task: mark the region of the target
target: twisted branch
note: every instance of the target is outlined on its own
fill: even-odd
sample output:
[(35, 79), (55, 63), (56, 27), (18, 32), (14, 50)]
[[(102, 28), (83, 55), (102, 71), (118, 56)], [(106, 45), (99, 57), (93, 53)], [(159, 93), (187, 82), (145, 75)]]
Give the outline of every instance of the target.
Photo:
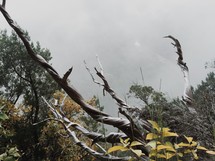
[[(75, 141), (75, 143), (83, 149), (85, 150), (96, 157), (102, 160), (112, 160), (116, 161), (121, 160), (127, 160), (130, 158), (128, 157), (115, 157), (111, 155), (106, 155), (106, 151), (98, 144), (95, 142), (100, 142), (98, 141), (104, 142), (106, 141), (110, 143), (118, 143), (120, 142), (120, 138), (127, 138), (127, 136), (121, 133), (111, 133), (106, 136), (106, 137), (103, 135), (98, 133), (92, 132), (90, 132), (86, 129), (78, 124), (71, 121), (67, 118), (60, 114), (56, 109), (52, 107), (44, 97), (42, 97), (44, 101), (48, 106), (55, 117), (56, 118), (48, 118), (40, 122), (33, 124), (36, 125), (51, 120), (56, 121), (62, 124), (64, 128), (67, 132), (72, 139), (73, 137), (73, 141)], [(92, 143), (101, 148), (104, 153), (99, 153), (89, 147), (84, 143), (79, 140), (76, 135), (75, 132), (70, 129), (71, 127), (81, 132), (86, 136), (91, 139), (92, 139)]]
[[(86, 62), (84, 60), (85, 66), (85, 67), (89, 73), (94, 83), (99, 84), (97, 85), (103, 86), (103, 94), (106, 91), (117, 103), (119, 107), (119, 112), (123, 115), (130, 121), (131, 125), (132, 131), (136, 128), (138, 129), (134, 123), (134, 117), (132, 117), (133, 113), (138, 111), (140, 114), (141, 112), (138, 108), (134, 108), (134, 107), (128, 105), (125, 101), (118, 97), (114, 90), (111, 88), (103, 73), (103, 69), (101, 66), (100, 69), (102, 71), (98, 71), (97, 68), (94, 68), (98, 77), (104, 82), (102, 83), (98, 81), (94, 78), (93, 74), (87, 66)], [(139, 128), (139, 132), (140, 130), (142, 134), (143, 132), (144, 131), (140, 129), (143, 129), (149, 131), (151, 131), (151, 126), (149, 122), (145, 120), (141, 120), (141, 128)], [(140, 121), (135, 120), (135, 123), (139, 123)], [(98, 59), (100, 67), (101, 65), (101, 64), (99, 60)]]
[(173, 40), (175, 42), (171, 44), (173, 45), (173, 46), (177, 48), (176, 54), (177, 52), (178, 56), (178, 60), (177, 63), (181, 69), (183, 73), (185, 82), (184, 91), (182, 98), (182, 100), (188, 107), (190, 111), (190, 112), (194, 112), (195, 114), (195, 109), (193, 109), (193, 107), (194, 101), (192, 92), (189, 78), (189, 71), (188, 67), (184, 61), (183, 60), (183, 54), (182, 49), (180, 43), (177, 39), (170, 35), (168, 36), (163, 37), (165, 38), (169, 38)]
[[(132, 128), (130, 121), (128, 119), (112, 117), (109, 115), (96, 109), (87, 103), (86, 103), (84, 99), (79, 92), (72, 87), (68, 85), (68, 84), (65, 80), (71, 72), (66, 73), (64, 79), (60, 77), (56, 70), (49, 64), (47, 62), (44, 58), (33, 51), (29, 42), (22, 31), (14, 22), (6, 11), (5, 8), (5, 1), (3, 1), (3, 5), (0, 6), (0, 10), (8, 23), (14, 30), (23, 42), (28, 54), (29, 54), (32, 59), (46, 70), (52, 77), (65, 91), (70, 97), (72, 99), (78, 104), (82, 107), (82, 109), (86, 112), (94, 119), (99, 122), (105, 123), (106, 124), (111, 125), (119, 129), (127, 135), (128, 137), (138, 141), (144, 144), (145, 146), (145, 139), (137, 128)], [(112, 88), (106, 88), (109, 87), (107, 82), (103, 79), (105, 83), (105, 88), (111, 93), (115, 100), (123, 106), (126, 106), (123, 101), (122, 101), (116, 97), (115, 96), (114, 91), (110, 90)], [(79, 146), (85, 147), (75, 136), (74, 132), (71, 131), (70, 134), (72, 136)], [(143, 145), (141, 148), (144, 153), (148, 156), (148, 151)], [(92, 152), (89, 149), (89, 153), (97, 157), (101, 156), (96, 154), (98, 153)], [(98, 71), (97, 73), (98, 73), (102, 79), (102, 74), (101, 76)], [(54, 114), (58, 115), (56, 112)], [(68, 131), (70, 131), (69, 128)]]

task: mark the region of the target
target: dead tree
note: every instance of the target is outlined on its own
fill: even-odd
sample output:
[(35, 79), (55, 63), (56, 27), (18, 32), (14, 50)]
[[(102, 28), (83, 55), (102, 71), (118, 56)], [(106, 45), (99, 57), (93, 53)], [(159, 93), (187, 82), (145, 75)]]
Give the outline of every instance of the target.
[[(19, 37), (23, 43), (26, 48), (27, 52), (31, 58), (48, 72), (57, 83), (61, 86), (71, 99), (81, 106), (82, 109), (88, 114), (96, 121), (115, 127), (120, 130), (120, 133), (111, 133), (105, 136), (103, 134), (91, 132), (84, 128), (78, 124), (71, 121), (63, 115), (62, 111), (58, 111), (58, 110), (54, 108), (45, 100), (54, 116), (55, 117), (45, 120), (54, 120), (58, 122), (63, 125), (63, 126), (75, 143), (90, 154), (101, 160), (129, 160), (131, 157), (117, 157), (106, 153), (106, 150), (101, 147), (97, 142), (119, 143), (120, 138), (129, 138), (133, 141), (137, 141), (143, 144), (137, 147), (136, 148), (142, 151), (143, 155), (141, 157), (135, 156), (140, 160), (148, 160), (149, 151), (146, 147), (146, 142), (145, 138), (146, 134), (152, 130), (151, 124), (147, 121), (142, 119), (135, 119), (136, 115), (141, 111), (139, 109), (128, 105), (127, 103), (117, 96), (113, 89), (110, 86), (103, 73), (101, 65), (100, 66), (100, 71), (95, 68), (96, 75), (101, 79), (101, 83), (95, 80), (92, 73), (86, 65), (86, 67), (92, 77), (93, 81), (99, 85), (103, 86), (103, 90), (109, 94), (117, 103), (119, 112), (125, 117), (114, 117), (104, 112), (100, 111), (88, 104), (77, 90), (69, 85), (67, 82), (68, 76), (72, 73), (72, 68), (65, 73), (62, 78), (55, 69), (51, 65), (47, 63), (45, 59), (36, 53), (35, 53), (30, 44), (28, 40), (25, 36), (21, 29), (15, 24), (13, 20), (7, 12), (5, 8), (6, 4), (6, 0), (3, 0), (0, 6), (0, 10), (8, 23), (13, 29)], [(98, 152), (94, 150), (78, 139), (73, 129), (79, 130), (81, 132), (86, 136), (92, 140), (103, 152)], [(176, 43), (175, 46), (177, 47), (179, 56), (178, 63), (183, 70), (184, 74), (189, 71), (186, 65), (183, 60), (181, 49), (179, 42), (174, 37), (168, 36), (170, 38)], [(185, 101), (190, 101), (191, 98), (187, 91), (184, 97)]]

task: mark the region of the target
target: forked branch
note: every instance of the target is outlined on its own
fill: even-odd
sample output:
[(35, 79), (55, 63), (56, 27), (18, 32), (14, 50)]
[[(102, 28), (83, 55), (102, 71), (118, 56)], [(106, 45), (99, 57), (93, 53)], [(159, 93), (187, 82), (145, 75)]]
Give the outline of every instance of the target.
[[(145, 143), (145, 139), (142, 135), (138, 128), (132, 126), (129, 120), (128, 119), (113, 117), (105, 113), (98, 110), (87, 103), (86, 103), (84, 99), (79, 92), (72, 87), (68, 85), (68, 84), (65, 80), (71, 72), (70, 73), (70, 69), (65, 75), (64, 78), (61, 78), (56, 70), (49, 64), (46, 61), (43, 57), (34, 52), (29, 42), (22, 31), (14, 22), (11, 18), (10, 16), (5, 9), (3, 5), (0, 5), (0, 10), (10, 26), (11, 26), (23, 42), (28, 54), (29, 54), (31, 58), (45, 69), (52, 77), (65, 91), (68, 95), (72, 99), (78, 104), (82, 107), (82, 109), (88, 113), (94, 120), (110, 125), (114, 126), (120, 130), (130, 138), (132, 138), (144, 144), (141, 148), (141, 149), (147, 156), (148, 154), (148, 150), (144, 147)], [(120, 103), (120, 100), (116, 101)], [(107, 85), (107, 82), (104, 83)], [(95, 153), (91, 153), (92, 155)]]

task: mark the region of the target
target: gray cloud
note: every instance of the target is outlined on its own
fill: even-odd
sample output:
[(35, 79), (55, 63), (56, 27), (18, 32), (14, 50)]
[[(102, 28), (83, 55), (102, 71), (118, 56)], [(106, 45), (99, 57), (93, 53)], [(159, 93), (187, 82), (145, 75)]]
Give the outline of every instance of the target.
[[(214, 44), (215, 24), (213, 16), (215, 13), (215, 1), (207, 0), (203, 1), (197, 0), (166, 0), (162, 1), (132, 0), (65, 0), (61, 1), (53, 0), (24, 0), (20, 1), (8, 1), (7, 10), (18, 23), (18, 24), (29, 32), (33, 41), (39, 41), (42, 46), (51, 50), (53, 59), (52, 62), (55, 68), (62, 74), (71, 66), (74, 66), (74, 72), (70, 78), (76, 87), (88, 98), (95, 94), (101, 94), (102, 90), (92, 83), (89, 76), (84, 67), (83, 60), (86, 60), (88, 64), (92, 68), (97, 65), (96, 56), (98, 54), (103, 65), (108, 79), (116, 91), (123, 97), (128, 91), (129, 86), (134, 82), (141, 82), (140, 67), (142, 68), (145, 82), (146, 85), (152, 85), (155, 89), (159, 88), (160, 79), (162, 79), (162, 91), (166, 93), (170, 97), (181, 96), (183, 89), (183, 76), (179, 68), (176, 64), (177, 57), (175, 51), (169, 40), (161, 38), (170, 34), (178, 38), (181, 42), (185, 59), (190, 68), (191, 82), (194, 86), (204, 79), (208, 71), (204, 69), (205, 62), (214, 59)], [(0, 22), (0, 28), (9, 28), (1, 15)]]

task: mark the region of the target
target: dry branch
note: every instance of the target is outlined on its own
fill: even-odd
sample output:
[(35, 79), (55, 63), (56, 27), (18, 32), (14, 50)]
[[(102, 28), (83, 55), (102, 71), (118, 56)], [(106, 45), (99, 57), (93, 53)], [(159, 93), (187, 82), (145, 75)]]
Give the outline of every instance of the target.
[[(44, 68), (52, 77), (65, 91), (70, 97), (72, 99), (78, 104), (82, 107), (82, 109), (86, 112), (94, 119), (99, 122), (105, 123), (106, 124), (111, 125), (117, 128), (127, 135), (127, 136), (144, 144), (141, 148), (141, 149), (148, 157), (148, 150), (144, 147), (145, 143), (145, 139), (142, 135), (138, 128), (132, 126), (129, 120), (128, 119), (112, 117), (109, 115), (96, 109), (87, 103), (86, 103), (84, 99), (79, 92), (72, 87), (68, 85), (68, 83), (64, 80), (68, 77), (66, 73), (64, 79), (59, 76), (59, 75), (55, 69), (50, 65), (49, 65), (43, 57), (34, 52), (28, 40), (25, 36), (21, 29), (17, 26), (11, 18), (10, 16), (4, 8), (5, 6), (1, 5), (0, 10), (10, 26), (11, 26), (22, 41), (27, 51), (27, 52), (33, 60)], [(104, 82), (105, 86), (105, 90), (107, 90), (118, 103), (123, 106), (126, 106), (123, 101), (122, 101), (116, 97), (115, 96), (114, 91), (112, 91), (105, 79), (103, 77), (101, 73), (97, 72), (97, 73)], [(84, 148), (86, 147), (76, 139), (74, 135), (74, 132), (70, 132), (71, 136), (73, 137), (75, 142), (80, 146)], [(97, 157), (101, 156), (96, 154), (98, 153), (92, 152), (89, 149), (89, 153)], [(69, 69), (68, 74), (69, 75), (70, 74), (70, 70)]]
[(177, 62), (181, 69), (183, 73), (184, 77), (185, 84), (184, 88), (184, 92), (182, 97), (182, 101), (187, 105), (190, 111), (190, 112), (194, 113), (196, 112), (194, 108), (193, 107), (194, 101), (192, 92), (189, 78), (189, 69), (187, 65), (184, 61), (183, 58), (183, 54), (182, 49), (180, 43), (177, 39), (170, 35), (165, 37), (165, 38), (169, 38), (173, 40), (175, 42), (171, 44), (173, 45), (173, 46), (177, 48), (176, 54), (177, 52), (178, 56), (178, 60)]
[[(94, 83), (99, 84), (97, 85), (103, 86), (103, 93), (106, 91), (117, 103), (119, 107), (119, 112), (123, 115), (130, 121), (132, 129), (134, 130), (136, 128), (143, 133), (143, 129), (147, 131), (151, 131), (151, 126), (148, 121), (141, 119), (137, 121), (136, 119), (135, 121), (135, 117), (132, 117), (136, 112), (141, 113), (141, 109), (140, 111), (139, 109), (128, 105), (125, 101), (118, 97), (114, 90), (111, 88), (103, 73), (103, 68), (101, 67), (101, 71), (98, 71), (97, 68), (94, 68), (98, 77), (104, 82), (102, 83), (98, 81), (94, 78), (93, 74), (87, 66), (85, 61), (85, 66), (91, 77)], [(139, 129), (134, 123), (134, 122), (140, 126)], [(100, 60), (99, 62), (99, 66), (101, 66)]]
[[(73, 138), (73, 141), (83, 149), (87, 151), (89, 153), (102, 160), (111, 160), (115, 161), (122, 160), (129, 160), (129, 157), (117, 157), (110, 155), (106, 155), (106, 151), (98, 144), (95, 142), (100, 142), (118, 143), (120, 142), (120, 138), (127, 138), (127, 136), (125, 134), (121, 133), (111, 133), (106, 136), (103, 135), (98, 133), (92, 132), (90, 132), (86, 129), (78, 124), (71, 121), (67, 118), (60, 114), (56, 109), (52, 107), (44, 97), (42, 97), (44, 101), (48, 106), (55, 117), (56, 118), (49, 118), (33, 125), (36, 125), (43, 122), (53, 120), (51, 121), (56, 121), (62, 124), (64, 128), (71, 138)], [(91, 139), (92, 139), (92, 143), (97, 145), (104, 153), (99, 153), (94, 150), (78, 139), (75, 133), (71, 128), (75, 129), (81, 132), (86, 136)]]

